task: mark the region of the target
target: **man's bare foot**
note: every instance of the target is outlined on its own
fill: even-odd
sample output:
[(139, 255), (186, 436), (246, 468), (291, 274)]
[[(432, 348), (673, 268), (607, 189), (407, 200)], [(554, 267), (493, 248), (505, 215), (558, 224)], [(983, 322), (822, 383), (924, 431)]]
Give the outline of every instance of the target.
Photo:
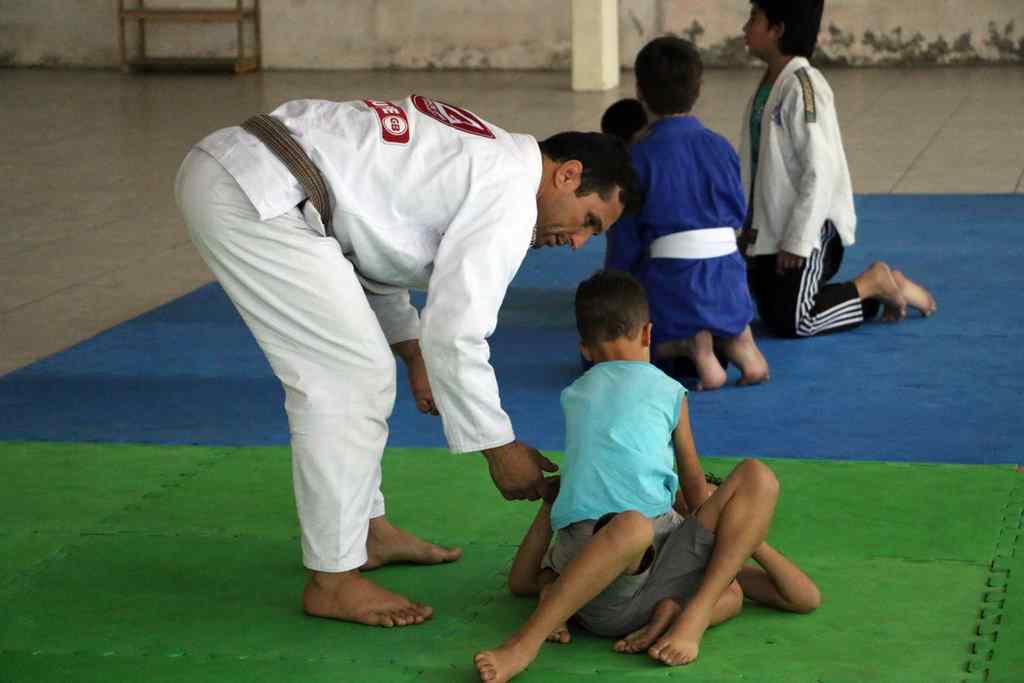
[(861, 299), (876, 299), (886, 306), (886, 320), (898, 320), (905, 317), (907, 302), (888, 265), (880, 260), (872, 264), (867, 270), (853, 280)]
[(676, 619), (667, 632), (663, 635), (648, 649), (648, 653), (651, 658), (671, 666), (685, 665), (695, 661), (698, 657), (701, 640), (711, 621), (711, 610), (701, 610), (692, 601), (687, 607)]
[(353, 570), (339, 573), (312, 572), (303, 592), (303, 608), (307, 615), (385, 627), (405, 626), (419, 624), (431, 617), (433, 610), (428, 606), (412, 602), (402, 596), (382, 588)]
[(904, 275), (901, 271), (895, 270), (892, 271), (893, 279), (899, 287), (902, 295), (908, 305), (918, 310), (924, 317), (928, 317), (935, 313), (937, 309), (937, 304), (931, 293), (925, 288)]
[(722, 347), (726, 357), (740, 369), (742, 375), (736, 384), (743, 386), (760, 384), (769, 380), (769, 368), (766, 360), (756, 344), (749, 326), (747, 326), (740, 334), (732, 338), (722, 340)]
[(682, 610), (678, 603), (673, 598), (665, 598), (657, 603), (653, 612), (651, 620), (648, 624), (617, 641), (613, 647), (614, 651), (626, 654), (635, 654), (645, 652), (659, 638), (665, 633)]
[(481, 651), (475, 655), (474, 662), (481, 680), (491, 683), (503, 683), (510, 680), (524, 670), (537, 657), (537, 651), (529, 651), (516, 642), (508, 641), (498, 649)]
[(387, 564), (396, 563), (407, 563), (431, 565), (455, 561), (461, 557), (462, 552), (461, 548), (447, 548), (426, 542), (411, 534), (392, 525), (383, 516), (371, 519), (367, 539), (367, 561), (360, 569), (364, 571), (374, 569)]

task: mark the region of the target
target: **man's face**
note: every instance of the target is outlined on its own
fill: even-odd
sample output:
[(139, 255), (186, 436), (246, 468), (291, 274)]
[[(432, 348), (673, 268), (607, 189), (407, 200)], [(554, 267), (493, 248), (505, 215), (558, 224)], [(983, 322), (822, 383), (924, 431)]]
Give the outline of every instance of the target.
[(577, 177), (574, 181), (557, 183), (546, 189), (538, 197), (538, 215), (534, 248), (569, 245), (572, 250), (582, 247), (590, 237), (606, 232), (621, 215), (624, 210), (619, 191), (614, 192), (605, 200), (597, 192), (577, 197), (575, 191), (580, 185)]

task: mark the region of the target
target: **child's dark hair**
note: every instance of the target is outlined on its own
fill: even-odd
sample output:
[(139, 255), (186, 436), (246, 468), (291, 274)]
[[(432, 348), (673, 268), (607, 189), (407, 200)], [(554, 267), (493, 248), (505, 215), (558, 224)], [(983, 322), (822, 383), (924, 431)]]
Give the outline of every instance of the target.
[(703, 71), (703, 65), (699, 51), (690, 41), (674, 36), (664, 36), (651, 41), (641, 49), (635, 60), (634, 69), (638, 91), (650, 111), (659, 115), (667, 115), (689, 113), (698, 99)]
[(609, 106), (602, 116), (600, 123), (601, 129), (603, 133), (615, 136), (628, 144), (632, 141), (634, 136), (647, 125), (647, 115), (641, 102), (633, 98), (621, 99)]
[(578, 331), (583, 344), (589, 346), (623, 337), (634, 337), (649, 320), (648, 301), (641, 283), (628, 273), (615, 270), (603, 270), (597, 272), (578, 286), (575, 297), (575, 312)]
[(763, 12), (771, 25), (783, 24), (785, 28), (779, 43), (779, 50), (784, 55), (811, 58), (816, 48), (824, 7), (824, 0), (751, 0), (751, 4)]

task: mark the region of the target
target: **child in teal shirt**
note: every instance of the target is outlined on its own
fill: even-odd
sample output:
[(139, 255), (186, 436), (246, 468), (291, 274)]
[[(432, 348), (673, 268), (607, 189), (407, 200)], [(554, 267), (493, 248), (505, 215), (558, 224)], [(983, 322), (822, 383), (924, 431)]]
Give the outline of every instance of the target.
[(598, 363), (562, 392), (561, 402), (566, 422), (565, 459), (559, 494), (552, 510), (552, 524), (557, 530), (582, 520), (599, 518), (604, 514), (634, 509), (652, 519), (670, 511), (678, 486), (678, 478), (673, 468), (674, 456), (671, 442), (687, 393), (681, 384), (647, 361), (617, 360)]
[[(509, 588), (517, 595), (541, 595), (538, 607), (528, 621), (499, 648), (479, 652), (474, 661), (482, 681), (508, 681), (528, 666), (546, 639), (564, 643), (570, 640), (566, 622), (571, 617), (596, 635), (619, 639), (614, 648), (621, 653), (643, 652), (666, 665), (686, 664), (696, 659), (704, 630), (737, 614), (742, 606), (744, 572), (757, 571), (750, 597), (782, 609), (811, 612), (820, 600), (815, 585), (801, 570), (763, 543), (778, 495), (778, 484), (769, 468), (756, 460), (744, 460), (716, 490), (705, 482), (690, 427), (685, 388), (650, 364), (651, 325), (644, 291), (638, 280), (623, 272), (601, 271), (578, 286), (575, 305), (582, 353), (595, 366), (562, 393), (567, 435), (561, 486), (554, 501), (545, 501), (517, 552), (509, 577)], [(764, 569), (742, 566), (752, 556)], [(687, 516), (672, 509), (679, 490), (678, 506)]]

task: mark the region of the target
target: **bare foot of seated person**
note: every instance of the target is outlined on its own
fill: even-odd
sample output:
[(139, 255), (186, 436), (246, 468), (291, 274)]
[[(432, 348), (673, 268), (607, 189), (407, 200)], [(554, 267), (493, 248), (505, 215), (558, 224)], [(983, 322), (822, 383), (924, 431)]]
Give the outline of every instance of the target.
[[(560, 644), (567, 644), (571, 642), (571, 634), (566, 623), (564, 622), (554, 628), (551, 633), (547, 637), (547, 641)], [(541, 589), (540, 598), (541, 603), (545, 598), (546, 594), (550, 591), (552, 585), (548, 584)]]
[[(617, 652), (625, 654), (637, 654), (650, 651), (653, 645), (663, 636), (682, 613), (684, 604), (675, 598), (665, 598), (656, 605), (649, 622), (644, 626), (616, 642), (613, 649)], [(738, 581), (733, 581), (726, 593), (717, 601), (712, 618), (711, 626), (722, 623), (740, 614), (743, 604), (744, 596)]]
[(650, 620), (646, 625), (617, 641), (613, 647), (614, 651), (625, 654), (639, 654), (647, 651), (668, 629), (683, 609), (677, 601), (671, 598), (666, 598), (657, 603)]

